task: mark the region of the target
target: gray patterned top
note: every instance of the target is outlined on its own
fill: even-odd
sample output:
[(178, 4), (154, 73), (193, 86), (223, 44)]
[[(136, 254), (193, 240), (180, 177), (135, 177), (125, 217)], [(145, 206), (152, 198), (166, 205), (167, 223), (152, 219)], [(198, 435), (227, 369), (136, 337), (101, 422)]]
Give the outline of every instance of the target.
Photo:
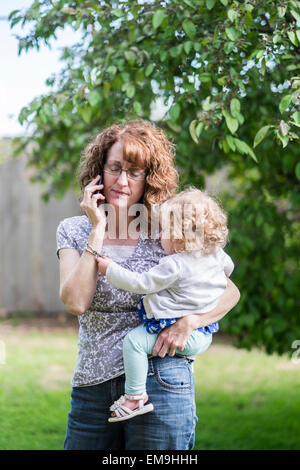
[[(90, 307), (84, 314), (78, 316), (79, 325), (78, 358), (71, 384), (76, 387), (99, 384), (118, 376), (124, 373), (122, 354), (122, 343), (126, 334), (140, 323), (136, 310), (137, 304), (141, 296), (111, 286), (99, 272), (96, 291)], [(77, 250), (81, 256), (91, 231), (91, 223), (86, 215), (67, 218), (60, 222), (56, 232), (57, 252), (62, 248), (72, 248)], [(137, 245), (133, 253), (126, 259), (120, 262), (118, 261), (120, 265), (132, 271), (142, 272), (147, 271), (159, 262), (159, 259), (165, 255), (159, 240), (154, 240), (140, 235)], [(103, 245), (103, 254), (108, 256), (105, 245)]]

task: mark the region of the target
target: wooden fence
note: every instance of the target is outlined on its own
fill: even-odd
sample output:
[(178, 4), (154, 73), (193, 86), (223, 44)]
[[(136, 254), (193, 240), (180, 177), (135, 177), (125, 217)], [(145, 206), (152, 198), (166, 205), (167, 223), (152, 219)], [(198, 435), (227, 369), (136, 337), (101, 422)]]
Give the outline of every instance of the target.
[(52, 199), (47, 205), (41, 198), (42, 191), (39, 185), (30, 183), (29, 179), (31, 170), (27, 169), (25, 158), (9, 158), (0, 164), (0, 315), (4, 316), (8, 313), (15, 312), (42, 312), (49, 313), (66, 311), (59, 297), (59, 263), (56, 253), (56, 229), (60, 221), (67, 217), (80, 214), (79, 205), (73, 193), (69, 192), (63, 200)]

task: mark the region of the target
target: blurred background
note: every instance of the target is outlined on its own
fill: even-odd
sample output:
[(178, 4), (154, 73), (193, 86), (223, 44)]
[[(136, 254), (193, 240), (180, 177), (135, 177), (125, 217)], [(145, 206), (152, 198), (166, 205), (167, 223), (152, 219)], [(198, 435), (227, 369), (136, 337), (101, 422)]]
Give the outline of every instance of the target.
[(84, 0), (64, 1), (13, 0), (0, 5), (0, 45), (2, 66), (0, 86), (0, 373), (2, 384), (0, 395), (0, 449), (62, 449), (69, 403), (70, 381), (77, 354), (77, 319), (66, 311), (58, 296), (59, 272), (55, 236), (57, 225), (64, 218), (80, 214), (76, 171), (83, 148), (94, 135), (114, 122), (134, 118), (142, 118), (156, 122), (176, 145), (176, 164), (180, 174), (180, 189), (192, 183), (216, 196), (229, 215), (230, 240), (226, 250), (236, 263), (232, 279), (241, 291), (240, 303), (221, 322), (221, 331), (205, 356), (197, 358), (195, 370), (198, 416), (196, 449), (299, 449), (299, 422), (300, 400), (297, 391), (300, 381), (299, 256), (300, 214), (299, 107), (300, 79), (299, 75), (300, 9), (299, 2), (211, 0), (138, 0), (109, 2)]

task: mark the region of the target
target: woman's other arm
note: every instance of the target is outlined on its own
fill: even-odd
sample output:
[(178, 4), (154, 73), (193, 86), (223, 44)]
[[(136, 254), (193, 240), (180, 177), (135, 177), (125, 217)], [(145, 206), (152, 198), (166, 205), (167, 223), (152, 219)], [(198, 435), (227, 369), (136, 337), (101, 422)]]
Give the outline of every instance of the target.
[[(69, 312), (75, 315), (83, 314), (89, 307), (95, 293), (98, 277), (98, 271), (94, 256), (85, 250), (81, 256), (76, 249), (62, 249), (59, 251), (60, 261), (60, 297)], [(103, 203), (105, 197), (98, 191), (103, 189), (103, 185), (98, 183), (101, 175), (98, 175), (85, 187), (83, 199), (80, 205), (81, 209), (85, 212), (88, 217), (91, 224), (92, 228), (88, 241), (89, 245), (96, 251), (101, 252), (105, 233), (106, 219)]]
[(240, 298), (240, 292), (234, 283), (227, 277), (227, 287), (220, 299), (216, 307), (212, 311), (202, 314), (192, 314), (181, 318), (174, 324), (166, 328), (159, 334), (152, 353), (155, 356), (165, 357), (166, 353), (170, 356), (174, 356), (176, 349), (183, 351), (186, 342), (192, 331), (198, 328), (207, 326), (222, 319), (238, 302)]

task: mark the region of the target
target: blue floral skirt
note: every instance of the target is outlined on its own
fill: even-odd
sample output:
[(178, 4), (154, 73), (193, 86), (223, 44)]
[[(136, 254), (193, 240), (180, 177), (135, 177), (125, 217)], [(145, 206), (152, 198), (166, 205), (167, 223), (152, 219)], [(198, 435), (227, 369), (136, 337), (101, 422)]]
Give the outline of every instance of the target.
[[(160, 319), (161, 320), (151, 319), (147, 318), (147, 317), (143, 302), (143, 296), (142, 296), (137, 306), (137, 312), (140, 319), (145, 325), (147, 332), (155, 334), (159, 333), (163, 329), (175, 323), (180, 318)], [(205, 327), (198, 328), (198, 330), (205, 334), (209, 334), (216, 333), (219, 329), (219, 322), (215, 322)]]

